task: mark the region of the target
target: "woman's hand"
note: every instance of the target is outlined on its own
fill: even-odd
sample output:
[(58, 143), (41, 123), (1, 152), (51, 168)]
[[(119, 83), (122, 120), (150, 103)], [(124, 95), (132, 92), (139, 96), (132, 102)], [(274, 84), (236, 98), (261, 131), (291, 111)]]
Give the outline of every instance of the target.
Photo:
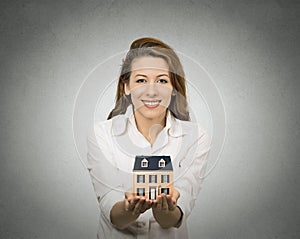
[(180, 192), (174, 189), (173, 190), (173, 194), (172, 196), (163, 194), (159, 195), (155, 201), (153, 202), (152, 209), (153, 215), (157, 222), (164, 228), (169, 228), (177, 225), (181, 217), (181, 212), (179, 208), (177, 206), (177, 201), (180, 196)]
[(147, 210), (151, 208), (151, 201), (143, 197), (135, 196), (130, 189), (125, 194), (125, 199), (122, 201), (117, 202), (112, 208), (110, 213), (110, 217), (112, 224), (114, 224), (117, 228), (121, 229), (121, 230), (126, 228), (134, 222), (135, 222), (138, 217)]
[(154, 213), (160, 213), (168, 211), (172, 211), (176, 209), (177, 205), (177, 200), (179, 199), (180, 195), (179, 191), (173, 189), (173, 193), (172, 196), (163, 194), (159, 195), (155, 201), (154, 200), (152, 208), (154, 211)]
[(151, 208), (151, 200), (144, 198), (145, 197), (135, 196), (130, 190), (125, 193), (125, 201), (124, 199), (125, 206), (125, 210), (128, 211), (132, 212), (133, 215), (138, 215), (143, 213), (149, 209)]

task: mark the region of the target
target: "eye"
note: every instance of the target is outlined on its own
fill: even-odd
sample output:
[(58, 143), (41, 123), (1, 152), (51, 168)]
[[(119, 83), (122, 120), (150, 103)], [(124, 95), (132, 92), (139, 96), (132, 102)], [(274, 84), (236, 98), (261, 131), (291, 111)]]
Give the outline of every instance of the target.
[(168, 80), (164, 79), (158, 79), (157, 82), (163, 84), (169, 83), (168, 82)]
[(136, 83), (146, 83), (146, 79), (138, 79), (137, 78)]

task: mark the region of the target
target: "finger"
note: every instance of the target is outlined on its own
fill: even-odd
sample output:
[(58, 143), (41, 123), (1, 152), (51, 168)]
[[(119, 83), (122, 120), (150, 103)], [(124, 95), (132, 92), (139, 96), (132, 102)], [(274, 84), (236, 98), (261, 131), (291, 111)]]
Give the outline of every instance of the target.
[(153, 204), (152, 200), (146, 199), (146, 203), (148, 207), (148, 209), (151, 208), (152, 204)]
[(177, 190), (175, 190), (176, 196), (177, 201), (180, 197), (180, 192)]
[(134, 197), (136, 198), (132, 198), (131, 200), (128, 200), (129, 202), (128, 210), (131, 211), (133, 211), (136, 205), (139, 200), (139, 197)]
[(180, 195), (179, 190), (178, 192), (175, 188), (173, 191), (172, 198), (172, 199), (174, 202), (178, 202), (177, 201), (180, 197)]
[(168, 206), (167, 199), (165, 194), (162, 194), (162, 209), (163, 211), (167, 211), (168, 210)]
[(151, 201), (148, 199), (146, 199), (144, 203), (143, 207), (142, 207), (140, 212), (143, 213), (149, 209), (151, 208)]
[(131, 203), (130, 202), (127, 208), (129, 209), (126, 211), (133, 211), (133, 210), (135, 206), (135, 204)]
[(129, 210), (129, 206), (130, 204), (128, 200), (126, 199), (125, 198), (124, 203), (125, 211), (128, 211)]
[(169, 210), (173, 211), (176, 207), (176, 202), (173, 201), (171, 196), (170, 195), (166, 195), (168, 196), (165, 198), (167, 198), (167, 202)]
[(162, 197), (160, 196), (157, 197), (156, 208), (159, 210), (161, 210), (162, 206)]
[(130, 204), (132, 202), (134, 198), (133, 195), (127, 194), (125, 194), (125, 200), (127, 200)]
[(136, 204), (134, 208), (133, 213), (134, 214), (136, 215), (140, 213), (142, 207), (143, 207), (145, 200), (146, 199), (141, 199), (143, 198), (139, 199), (139, 200)]
[(145, 201), (143, 205), (140, 210), (140, 213), (144, 213), (148, 208), (148, 205), (146, 201)]

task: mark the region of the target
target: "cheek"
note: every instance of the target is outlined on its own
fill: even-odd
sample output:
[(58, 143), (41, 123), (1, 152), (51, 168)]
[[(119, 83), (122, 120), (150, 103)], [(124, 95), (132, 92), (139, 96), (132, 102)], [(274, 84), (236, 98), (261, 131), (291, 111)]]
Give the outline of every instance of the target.
[(144, 91), (141, 88), (143, 87), (136, 87), (132, 89), (131, 88), (131, 92), (130, 90), (132, 104), (134, 105), (135, 109), (137, 109), (143, 106), (143, 104), (141, 100), (140, 100), (142, 96)]
[(162, 98), (167, 100), (170, 99), (171, 99), (172, 92), (172, 88), (166, 87), (162, 87), (159, 89), (159, 93)]
[(167, 87), (162, 87), (160, 90), (160, 95), (162, 99), (161, 105), (165, 107), (166, 108), (168, 108), (171, 101), (172, 93), (172, 89)]
[(136, 86), (138, 87), (131, 88), (130, 93), (131, 93), (131, 97), (135, 99), (139, 99), (144, 93), (145, 92), (145, 88), (141, 86)]

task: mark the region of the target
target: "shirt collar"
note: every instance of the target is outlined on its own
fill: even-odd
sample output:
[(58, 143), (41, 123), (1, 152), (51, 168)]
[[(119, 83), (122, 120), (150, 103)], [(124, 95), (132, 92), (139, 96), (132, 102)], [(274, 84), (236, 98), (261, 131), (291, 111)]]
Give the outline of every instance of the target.
[[(125, 133), (129, 124), (132, 124), (133, 126), (137, 130), (136, 124), (133, 112), (133, 106), (129, 105), (127, 109), (125, 114), (116, 116), (112, 118), (112, 134), (115, 136), (119, 136)], [(166, 124), (165, 128), (168, 133), (171, 137), (180, 137), (186, 134), (188, 134), (187, 133), (184, 126), (182, 122), (174, 117), (168, 109), (167, 116)]]

